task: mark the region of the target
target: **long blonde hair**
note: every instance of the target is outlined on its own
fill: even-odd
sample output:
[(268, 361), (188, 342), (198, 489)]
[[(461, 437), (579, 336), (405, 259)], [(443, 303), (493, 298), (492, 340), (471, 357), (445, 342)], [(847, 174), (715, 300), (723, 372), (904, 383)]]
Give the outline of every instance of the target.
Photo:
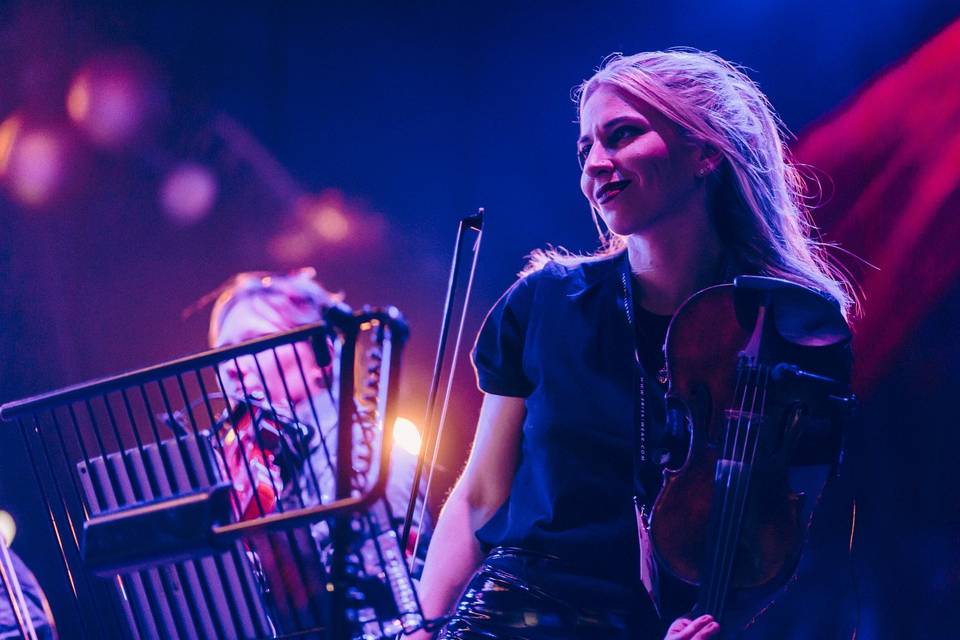
[[(724, 161), (709, 177), (710, 209), (720, 239), (736, 272), (782, 277), (820, 290), (836, 300), (845, 314), (857, 304), (854, 289), (844, 270), (828, 256), (826, 245), (813, 238), (815, 231), (805, 200), (805, 183), (785, 144), (786, 130), (762, 91), (741, 69), (716, 54), (688, 49), (675, 49), (624, 56), (618, 54), (608, 57), (595, 74), (574, 90), (580, 114), (588, 98), (600, 85), (612, 86), (627, 98), (650, 105), (678, 125), (688, 138), (719, 149)], [(607, 257), (626, 249), (626, 238), (602, 230), (597, 222), (602, 248), (587, 256), (574, 255), (561, 249), (538, 250), (532, 253), (526, 271), (541, 267), (548, 259), (570, 264)]]

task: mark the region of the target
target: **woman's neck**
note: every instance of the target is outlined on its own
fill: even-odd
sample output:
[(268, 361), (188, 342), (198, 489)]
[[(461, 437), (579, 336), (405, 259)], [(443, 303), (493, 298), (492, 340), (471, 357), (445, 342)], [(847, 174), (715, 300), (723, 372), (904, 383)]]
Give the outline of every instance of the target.
[(627, 239), (628, 254), (631, 268), (640, 284), (640, 304), (649, 311), (659, 314), (672, 314), (690, 296), (715, 282), (720, 268), (722, 248), (719, 238), (707, 211), (673, 217), (664, 224), (656, 224)]

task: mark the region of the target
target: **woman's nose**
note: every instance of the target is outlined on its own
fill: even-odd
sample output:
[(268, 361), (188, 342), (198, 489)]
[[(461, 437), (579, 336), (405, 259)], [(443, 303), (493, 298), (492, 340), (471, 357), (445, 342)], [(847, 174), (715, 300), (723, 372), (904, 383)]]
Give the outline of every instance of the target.
[(227, 366), (223, 367), (227, 381), (236, 385), (242, 385), (249, 388), (255, 381), (249, 369), (241, 364), (237, 363), (232, 363)]
[(604, 149), (602, 145), (594, 144), (590, 149), (585, 160), (583, 170), (589, 177), (597, 177), (613, 171), (613, 164), (609, 153)]
[(228, 380), (232, 382), (240, 382), (245, 376), (243, 370), (239, 366), (232, 364), (223, 367), (223, 372)]

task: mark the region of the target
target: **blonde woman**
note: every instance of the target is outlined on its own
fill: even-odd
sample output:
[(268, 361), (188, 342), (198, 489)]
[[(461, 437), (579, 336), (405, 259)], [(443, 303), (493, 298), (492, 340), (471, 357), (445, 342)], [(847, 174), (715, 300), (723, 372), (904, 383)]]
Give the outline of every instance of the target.
[[(282, 487), (281, 503), (286, 508), (332, 502), (334, 495), (334, 464), (332, 458), (336, 451), (337, 415), (336, 399), (337, 371), (335, 365), (320, 366), (312, 348), (304, 342), (263, 354), (255, 360), (251, 355), (221, 365), (221, 379), (228, 394), (235, 399), (269, 400), (281, 415), (291, 416), (304, 432), (290, 448), (297, 451), (307, 448), (305, 459), (297, 461), (299, 468), (286, 471), (291, 480)], [(342, 301), (342, 296), (328, 291), (319, 283), (312, 267), (285, 273), (245, 272), (236, 275), (217, 291), (208, 327), (210, 347), (223, 347), (321, 321), (323, 309)], [(405, 515), (417, 456), (396, 445), (391, 454), (390, 476), (387, 487), (387, 498), (395, 517)], [(371, 459), (378, 460), (379, 453), (375, 451)]]
[(679, 616), (685, 607), (659, 618), (641, 583), (634, 498), (652, 503), (662, 467), (673, 454), (666, 436), (662, 386), (657, 375), (663, 365), (661, 346), (670, 317), (692, 293), (740, 274), (774, 275), (820, 290), (847, 311), (853, 303), (848, 289), (811, 236), (798, 173), (787, 157), (780, 123), (759, 88), (737, 67), (715, 55), (690, 49), (612, 57), (578, 89), (578, 155), (582, 169), (580, 187), (603, 231), (600, 251), (584, 258), (559, 252), (536, 252), (528, 268), (491, 310), (477, 338), (474, 356), (479, 385), (485, 394), (470, 458), (438, 521), (421, 584), (421, 600), (428, 617), (453, 616), (436, 637), (539, 639), (608, 638), (702, 640), (719, 634), (719, 625), (707, 615), (691, 621)]

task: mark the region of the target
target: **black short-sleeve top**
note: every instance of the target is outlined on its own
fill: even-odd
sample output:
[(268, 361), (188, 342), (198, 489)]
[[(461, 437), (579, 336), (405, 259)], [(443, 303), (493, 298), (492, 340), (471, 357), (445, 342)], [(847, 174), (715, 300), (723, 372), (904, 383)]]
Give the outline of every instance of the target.
[(652, 500), (660, 473), (651, 461), (635, 478), (636, 431), (641, 412), (638, 389), (641, 375), (645, 384), (644, 416), (648, 450), (654, 451), (664, 428), (663, 389), (656, 380), (667, 318), (646, 313), (633, 304), (628, 259), (624, 253), (567, 267), (553, 262), (517, 281), (490, 310), (478, 336), (473, 355), (479, 386), (486, 393), (525, 398), (526, 411), (518, 466), (507, 501), (476, 534), (484, 547), (510, 546), (553, 555), (578, 566), (583, 572), (634, 587), (637, 583), (638, 551), (633, 496)]

